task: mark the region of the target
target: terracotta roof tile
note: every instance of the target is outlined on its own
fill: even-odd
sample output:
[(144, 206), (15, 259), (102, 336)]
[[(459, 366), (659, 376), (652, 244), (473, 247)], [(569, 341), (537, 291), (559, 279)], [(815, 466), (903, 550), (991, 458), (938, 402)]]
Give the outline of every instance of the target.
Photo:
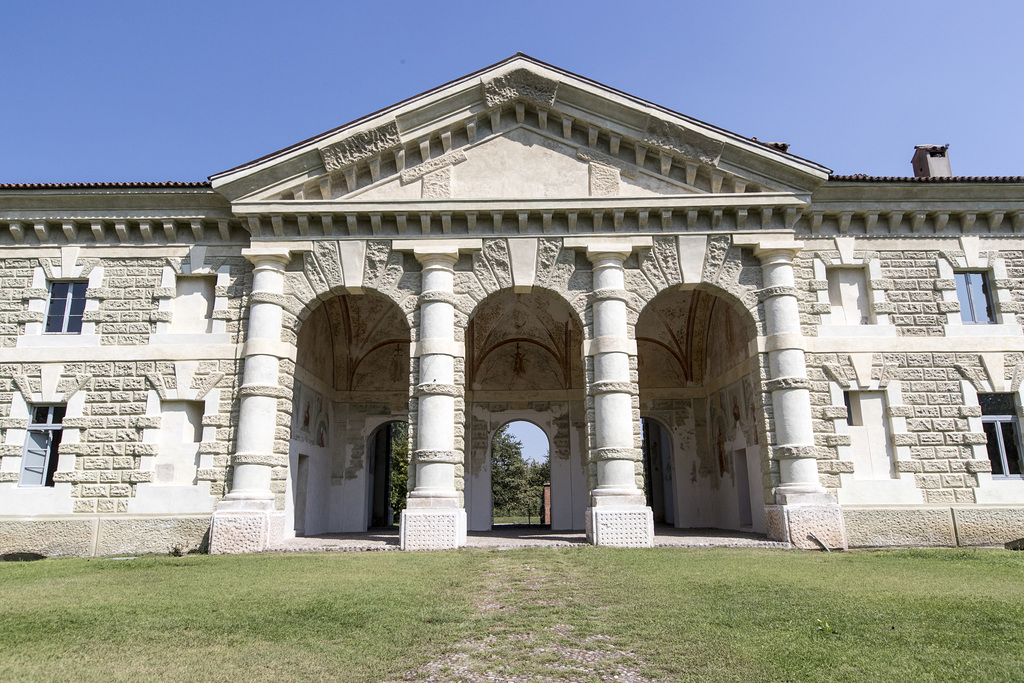
[(911, 177), (889, 176), (872, 176), (864, 174), (854, 174), (852, 175), (830, 175), (829, 180), (835, 182), (897, 182), (920, 183), (967, 183), (971, 182), (982, 183), (1024, 183), (1024, 176), (963, 176), (941, 177)]
[(164, 182), (100, 182), (78, 183), (0, 183), (0, 189), (133, 189), (166, 188), (212, 188), (210, 181), (185, 182), (177, 181), (166, 181)]

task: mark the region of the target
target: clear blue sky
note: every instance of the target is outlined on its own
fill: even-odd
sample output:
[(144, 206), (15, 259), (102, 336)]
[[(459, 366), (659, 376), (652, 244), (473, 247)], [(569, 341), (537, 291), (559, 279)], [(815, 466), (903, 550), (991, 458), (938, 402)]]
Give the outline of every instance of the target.
[(525, 459), (536, 462), (544, 462), (549, 455), (550, 449), (550, 443), (546, 434), (537, 426), (527, 421), (516, 421), (508, 424), (510, 433), (522, 443), (522, 453)]
[(518, 51), (743, 135), (792, 143), (792, 151), (841, 172), (907, 176), (914, 144), (949, 143), (953, 172), (959, 175), (1024, 175), (1024, 95), (1020, 49), (1024, 2), (682, 2), (479, 2), (314, 2), (310, 1), (22, 2), (11, 0), (0, 7), (0, 182), (38, 182), (198, 180), (286, 146), (503, 59)]

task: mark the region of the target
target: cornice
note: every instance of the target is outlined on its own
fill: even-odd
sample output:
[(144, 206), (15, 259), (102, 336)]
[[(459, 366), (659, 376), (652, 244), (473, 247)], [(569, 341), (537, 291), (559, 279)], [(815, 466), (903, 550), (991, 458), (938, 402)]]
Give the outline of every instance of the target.
[(804, 198), (785, 193), (745, 193), (739, 194), (667, 196), (663, 197), (594, 197), (572, 198), (407, 200), (382, 202), (286, 201), (235, 203), (234, 210), (255, 238), (287, 237), (402, 236), (413, 234), (584, 234), (646, 231), (679, 232), (698, 230), (734, 230), (791, 228), (807, 204)]

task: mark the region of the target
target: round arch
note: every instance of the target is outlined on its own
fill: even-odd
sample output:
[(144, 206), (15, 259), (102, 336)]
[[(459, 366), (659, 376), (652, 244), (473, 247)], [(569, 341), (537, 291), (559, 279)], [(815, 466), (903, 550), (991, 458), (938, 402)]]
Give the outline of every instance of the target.
[(664, 500), (651, 503), (657, 517), (678, 527), (744, 529), (765, 532), (761, 445), (766, 439), (761, 388), (761, 355), (750, 350), (758, 332), (758, 307), (748, 307), (737, 296), (711, 284), (681, 289), (665, 289), (648, 301), (638, 317), (634, 330), (638, 349), (638, 369), (641, 415), (651, 426), (644, 434), (645, 456), (660, 448), (661, 472), (654, 471), (657, 461), (645, 460), (645, 477), (662, 480), (649, 482), (648, 491), (665, 483), (667, 474), (671, 483), (664, 488)]
[(388, 424), (407, 420), (411, 337), (407, 315), (390, 296), (369, 288), (360, 294), (342, 293), (316, 300), (317, 305), (307, 307), (308, 313), (294, 322), (296, 352), (292, 388), (292, 416), (289, 443), (289, 479), (295, 531), (308, 535), (337, 532), (366, 531), (370, 526), (389, 524), (391, 504), (388, 483), (390, 440), (382, 436)]
[[(550, 524), (550, 455), (552, 448), (552, 436), (534, 419), (515, 418), (507, 420), (491, 433), (488, 448), (488, 454), (491, 473), (492, 501), (492, 524), (504, 523), (498, 519), (511, 515), (518, 518), (511, 523)], [(530, 451), (539, 445), (538, 440), (543, 440), (541, 457), (531, 457)], [(545, 486), (548, 490), (547, 501), (547, 515), (544, 514)], [(525, 522), (517, 517), (527, 517)]]
[(585, 461), (586, 419), (583, 330), (579, 313), (561, 295), (549, 289), (535, 288), (527, 294), (505, 289), (496, 291), (477, 303), (466, 323), (467, 457), (465, 472), (465, 500), (470, 530), (489, 530), (492, 520), (491, 442), (495, 433), (504, 425), (516, 421), (529, 421), (546, 434), (550, 456), (553, 528), (567, 530), (584, 528), (587, 502), (587, 482)]

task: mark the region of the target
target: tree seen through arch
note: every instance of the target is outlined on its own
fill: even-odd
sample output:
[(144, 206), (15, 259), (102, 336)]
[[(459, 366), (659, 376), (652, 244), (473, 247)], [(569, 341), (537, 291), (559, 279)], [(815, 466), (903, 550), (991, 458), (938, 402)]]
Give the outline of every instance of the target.
[[(517, 421), (505, 425), (496, 432), (492, 440), (491, 455), (491, 471), (493, 518), (493, 524), (551, 524), (544, 504), (545, 487), (550, 487), (550, 467), (549, 450), (545, 445), (543, 454), (539, 452), (539, 443), (546, 443), (547, 438), (539, 428), (529, 422)], [(524, 448), (524, 441), (528, 442), (528, 446)]]

